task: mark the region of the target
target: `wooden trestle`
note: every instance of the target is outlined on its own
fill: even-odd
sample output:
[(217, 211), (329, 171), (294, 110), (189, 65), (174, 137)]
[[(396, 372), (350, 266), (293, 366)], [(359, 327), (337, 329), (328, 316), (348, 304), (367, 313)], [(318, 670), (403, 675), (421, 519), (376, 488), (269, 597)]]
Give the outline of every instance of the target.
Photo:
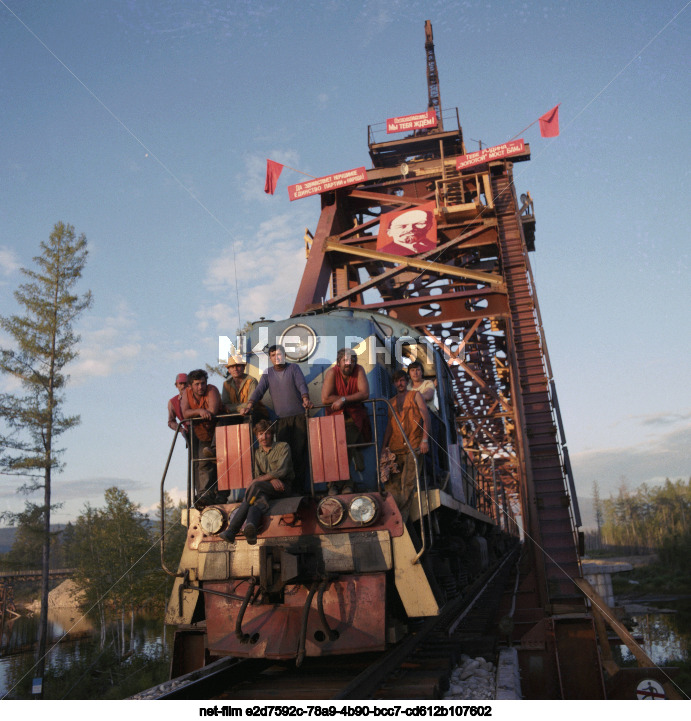
[[(421, 336), (444, 353), (454, 377), (459, 429), (466, 449), (479, 471), (479, 480), (498, 517), (507, 496), (519, 507), (525, 538), (525, 552), (514, 621), (513, 642), (518, 646), (527, 698), (602, 698), (604, 690), (593, 622), (573, 579), (581, 576), (576, 527), (564, 463), (565, 441), (555, 406), (554, 390), (528, 257), (528, 247), (534, 247), (532, 201), (519, 208), (513, 183), (513, 163), (531, 157), (527, 144), (524, 154), (458, 171), (454, 160), (466, 151), (460, 126), (450, 132), (447, 118), (446, 130), (426, 131), (400, 140), (376, 142), (376, 133), (369, 129), (372, 166), (364, 183), (321, 194), (322, 211), (292, 315), (329, 307), (354, 307), (390, 315), (418, 330)], [(435, 210), (438, 246), (427, 252), (407, 257), (376, 251), (380, 214), (433, 202)]]

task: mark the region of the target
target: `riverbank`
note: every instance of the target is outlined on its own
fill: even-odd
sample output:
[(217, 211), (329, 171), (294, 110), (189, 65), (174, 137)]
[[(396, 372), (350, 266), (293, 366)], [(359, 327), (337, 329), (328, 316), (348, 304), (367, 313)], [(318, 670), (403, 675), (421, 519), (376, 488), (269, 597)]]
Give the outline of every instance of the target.
[(658, 554), (634, 555), (610, 555), (603, 553), (591, 552), (584, 560), (595, 563), (612, 564), (629, 564), (632, 569), (612, 574), (612, 583), (614, 594), (618, 604), (633, 603), (662, 603), (691, 598), (691, 567), (686, 567), (682, 564), (669, 565), (661, 561)]

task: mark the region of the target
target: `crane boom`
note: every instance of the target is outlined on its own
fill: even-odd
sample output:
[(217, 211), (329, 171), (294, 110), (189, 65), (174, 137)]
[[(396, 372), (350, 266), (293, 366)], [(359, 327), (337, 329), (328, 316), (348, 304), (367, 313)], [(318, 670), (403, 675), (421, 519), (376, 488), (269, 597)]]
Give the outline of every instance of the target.
[(443, 132), (443, 123), (441, 111), (441, 103), (438, 73), (434, 49), (432, 25), (430, 20), (425, 20), (425, 45), (427, 72), (428, 94), (428, 108), (435, 110), (438, 120), (438, 132)]

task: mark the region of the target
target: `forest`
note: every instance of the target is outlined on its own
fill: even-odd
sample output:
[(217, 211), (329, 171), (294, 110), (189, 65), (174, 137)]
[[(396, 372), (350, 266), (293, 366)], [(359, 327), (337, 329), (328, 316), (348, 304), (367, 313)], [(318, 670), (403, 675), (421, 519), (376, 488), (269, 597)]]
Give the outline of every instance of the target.
[[(112, 487), (105, 492), (104, 505), (96, 508), (87, 504), (76, 520), (51, 535), (51, 568), (74, 568), (73, 579), (82, 590), (79, 600), (79, 612), (87, 615), (93, 622), (95, 630), (93, 642), (84, 647), (80, 655), (68, 663), (50, 664), (45, 677), (45, 698), (65, 698), (65, 690), (75, 686), (82, 698), (122, 698), (167, 678), (169, 660), (164, 654), (156, 657), (142, 647), (141, 624), (144, 617), (162, 618), (173, 580), (161, 570), (160, 543), (161, 513), (165, 514), (165, 560), (168, 568), (176, 568), (187, 531), (181, 523), (181, 507), (166, 496), (163, 509), (159, 506), (154, 518), (144, 515), (120, 488)], [(43, 524), (39, 513), (26, 512), (18, 516), (17, 530), (11, 550), (0, 555), (0, 570), (8, 571), (40, 568), (43, 539)], [(37, 583), (17, 585), (14, 598), (19, 607), (39, 596), (39, 587)], [(22, 668), (17, 668), (17, 679), (23, 678), (12, 695), (17, 698), (28, 697), (31, 674)], [(58, 579), (50, 584), (54, 587), (63, 581)]]
[(590, 551), (610, 555), (627, 555), (653, 553), (657, 555), (657, 562), (651, 572), (665, 577), (666, 590), (679, 592), (691, 588), (691, 478), (687, 481), (666, 479), (664, 483), (658, 486), (643, 484), (631, 491), (623, 483), (615, 494), (606, 499), (600, 499), (598, 485), (594, 484), (593, 493), (597, 530), (590, 534), (587, 545)]
[[(89, 615), (96, 629), (92, 650), (76, 665), (51, 668), (46, 677), (47, 697), (55, 697), (52, 692), (74, 684), (89, 697), (120, 698), (164, 679), (167, 673), (167, 658), (153, 659), (137, 648), (136, 620), (148, 613), (160, 619), (172, 585), (172, 579), (161, 570), (159, 541), (161, 513), (165, 514), (166, 542), (165, 560), (169, 569), (177, 566), (186, 530), (180, 522), (183, 504), (174, 504), (168, 495), (153, 519), (142, 513), (123, 490), (114, 487), (105, 491), (104, 504), (99, 507), (85, 506), (76, 520), (51, 535), (51, 564), (52, 568), (74, 568), (74, 580), (83, 590), (79, 610)], [(678, 480), (657, 486), (642, 485), (631, 491), (623, 483), (615, 495), (601, 500), (596, 483), (593, 490), (597, 529), (591, 534), (589, 546), (593, 555), (628, 555), (638, 553), (656, 553), (658, 562), (639, 570), (635, 588), (640, 592), (647, 588), (660, 592), (682, 593), (691, 588), (691, 481)], [(40, 567), (43, 528), (40, 513), (27, 511), (18, 517), (16, 534), (10, 551), (0, 555), (0, 571)], [(38, 585), (17, 589), (18, 601), (37, 598)], [(630, 582), (622, 578), (624, 586)]]

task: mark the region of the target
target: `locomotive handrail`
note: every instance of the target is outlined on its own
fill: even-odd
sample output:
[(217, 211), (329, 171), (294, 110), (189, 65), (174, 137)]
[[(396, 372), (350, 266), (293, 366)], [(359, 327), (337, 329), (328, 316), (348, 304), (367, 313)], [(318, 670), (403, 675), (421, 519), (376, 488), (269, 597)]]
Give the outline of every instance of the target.
[[(181, 435), (184, 430), (188, 430), (190, 439), (194, 431), (194, 423), (202, 421), (202, 418), (190, 418), (178, 422), (161, 480), (160, 491), (161, 515), (161, 531), (160, 544), (162, 569), (169, 575), (176, 577), (182, 577), (183, 573), (171, 571), (166, 565), (164, 559), (165, 545), (165, 493), (164, 489), (165, 481), (178, 435)], [(189, 527), (189, 513), (192, 506), (192, 471), (193, 463), (202, 461), (207, 459), (194, 458), (192, 452), (192, 445), (190, 442), (187, 447), (188, 453), (187, 476), (187, 523)], [(239, 417), (251, 424), (251, 417), (236, 413), (230, 414), (217, 415), (216, 419), (235, 417)]]
[[(371, 398), (360, 402), (372, 404), (373, 432), (373, 441), (346, 445), (347, 448), (374, 446), (375, 452), (375, 461), (377, 485), (379, 492), (386, 491), (381, 480), (380, 457), (376, 412), (378, 403), (383, 403), (392, 411), (392, 415), (412, 456), (415, 468), (415, 475), (422, 547), (413, 560), (413, 564), (417, 564), (424, 553), (431, 549), (433, 542), (431, 535), (431, 525), (427, 524), (430, 536), (429, 543), (426, 538), (419, 462), (399, 419), (393, 409), (389, 400), (385, 398)], [(165, 481), (178, 436), (188, 427), (190, 439), (194, 431), (194, 423), (203, 419), (191, 418), (178, 423), (162, 476), (160, 487), (161, 519), (161, 529), (160, 548), (162, 569), (171, 577), (182, 577), (181, 573), (170, 570), (165, 563)], [(188, 446), (187, 488), (187, 522), (189, 526), (189, 512), (192, 507), (192, 467), (195, 462), (200, 462), (207, 459), (193, 458), (191, 442)], [(311, 495), (315, 495), (309, 432), (307, 436)], [(215, 419), (239, 417), (251, 424), (251, 416), (235, 413), (219, 415)], [(311, 409), (305, 409), (305, 416), (308, 421), (310, 410), (319, 410), (330, 407), (332, 404), (314, 404)], [(424, 480), (424, 490), (426, 495), (428, 490), (426, 477)]]
[[(168, 456), (161, 480), (160, 489), (161, 521), (160, 549), (161, 559), (161, 565), (164, 572), (173, 577), (183, 577), (182, 573), (171, 571), (167, 566), (164, 559), (165, 545), (165, 496), (164, 487), (165, 481), (172, 456), (177, 438), (181, 432), (181, 428), (186, 424), (182, 421), (178, 423)], [(188, 507), (188, 515), (189, 513), (189, 505)]]
[[(391, 415), (395, 420), (412, 456), (415, 467), (416, 487), (421, 531), (422, 547), (413, 560), (413, 564), (417, 564), (424, 553), (432, 547), (431, 527), (428, 523), (430, 536), (429, 549), (426, 539), (419, 464), (416, 455), (399, 419), (393, 409), (389, 399), (383, 398), (370, 398), (359, 402), (364, 403), (371, 403), (373, 407), (372, 413), (374, 430), (374, 441), (347, 445), (348, 448), (355, 447), (363, 447), (373, 445), (375, 449), (375, 454), (377, 485), (380, 493), (384, 489), (381, 481), (380, 464), (380, 458), (377, 428), (376, 407), (377, 403), (383, 403), (392, 411)], [(310, 466), (310, 487), (313, 496), (315, 492), (311, 462), (311, 454), (309, 432), (307, 435)], [(331, 407), (332, 404), (314, 404), (312, 409), (317, 410)], [(309, 409), (305, 409), (305, 417), (309, 418)], [(425, 495), (427, 495), (427, 483), (425, 477)]]
[[(415, 466), (416, 484), (421, 536), (422, 543), (422, 547), (413, 560), (413, 565), (417, 564), (424, 553), (428, 550), (425, 535), (425, 529), (421, 487), (420, 484), (420, 477), (419, 466), (416, 455), (399, 419), (397, 415), (394, 411), (389, 399), (378, 398), (372, 400), (376, 406), (376, 402), (384, 402), (391, 411), (390, 417), (394, 418), (398, 426), (402, 436), (412, 456)], [(425, 478), (425, 495), (427, 498), (427, 484)], [(430, 526), (430, 549), (431, 547), (431, 524)], [(377, 473), (379, 479), (379, 466), (377, 466)]]

